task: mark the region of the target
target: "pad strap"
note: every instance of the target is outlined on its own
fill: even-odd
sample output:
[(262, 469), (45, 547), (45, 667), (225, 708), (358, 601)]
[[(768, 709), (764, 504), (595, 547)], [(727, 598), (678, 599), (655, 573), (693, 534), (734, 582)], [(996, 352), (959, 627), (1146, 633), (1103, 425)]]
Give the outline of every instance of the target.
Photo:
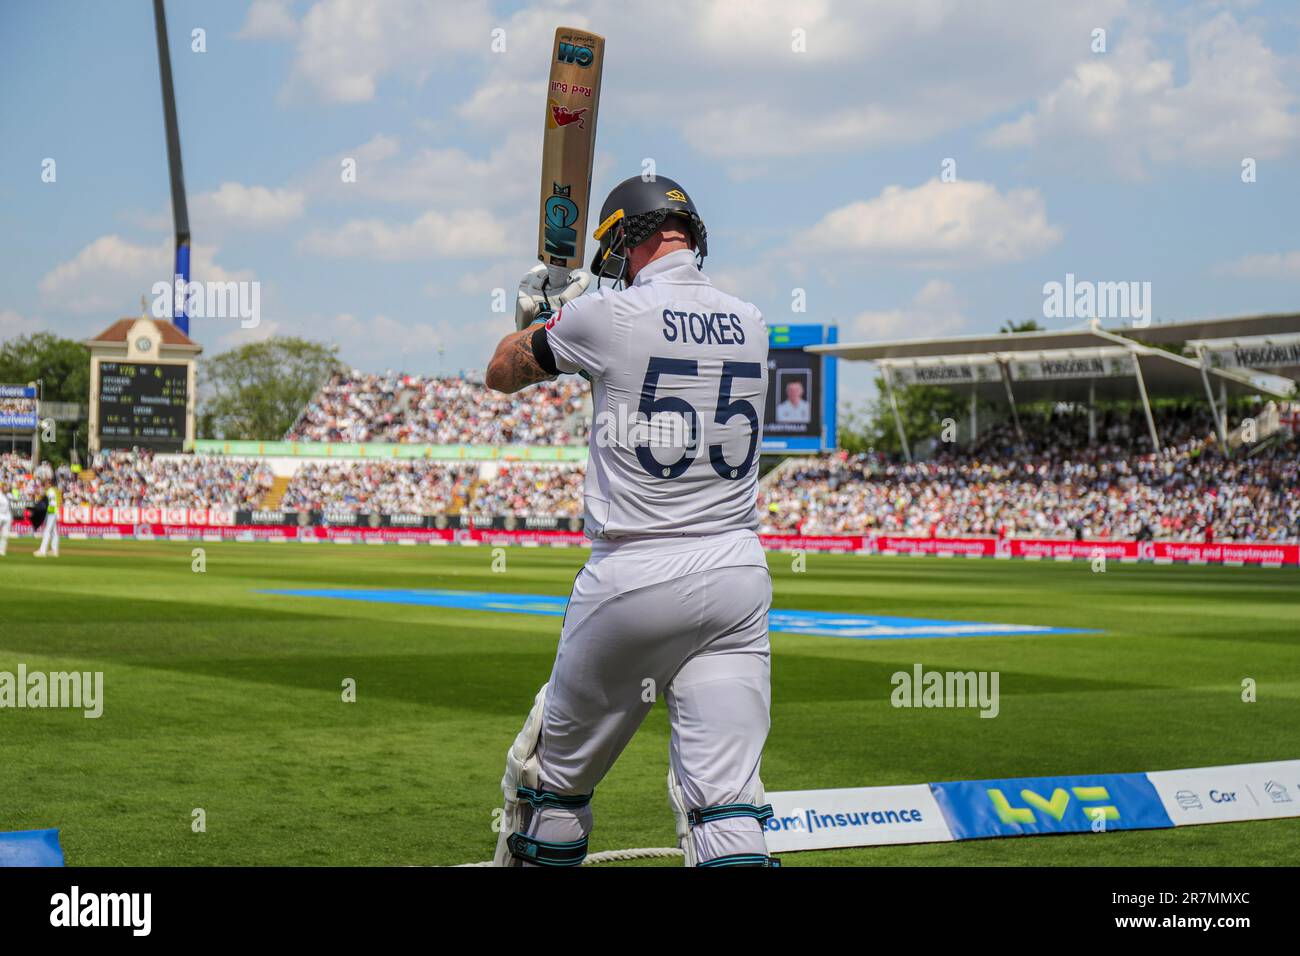
[(780, 867), (780, 862), (776, 858), (761, 854), (740, 853), (723, 856), (698, 863), (698, 867)]
[(587, 853), (588, 841), (586, 837), (576, 841), (566, 842), (555, 842), (541, 841), (521, 833), (514, 833), (508, 838), (507, 845), (514, 858), (539, 866), (562, 867), (572, 867), (581, 865)]
[(590, 803), (593, 794), (564, 795), (545, 790), (525, 787), (518, 787), (517, 795), (521, 801), (527, 802), (535, 811), (547, 808), (556, 808), (577, 809), (585, 806)]
[(755, 818), (761, 826), (774, 815), (771, 804), (760, 805), (735, 803), (689, 810), (687, 816), (692, 827), (715, 821), (743, 817)]

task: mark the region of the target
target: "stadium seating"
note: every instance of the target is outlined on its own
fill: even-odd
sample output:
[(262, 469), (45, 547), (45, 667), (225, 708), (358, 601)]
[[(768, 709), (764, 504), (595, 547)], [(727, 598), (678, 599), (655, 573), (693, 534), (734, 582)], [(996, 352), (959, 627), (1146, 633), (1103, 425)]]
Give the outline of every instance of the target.
[(440, 378), (393, 374), (371, 375), (354, 372), (332, 378), (311, 401), (284, 439), (319, 442), (388, 442), (444, 444), (517, 444), (560, 445), (586, 442), (589, 386), (580, 377), (535, 385), (526, 396), (507, 396), (462, 377)]
[(763, 483), (759, 500), (764, 531), (799, 531), (806, 534), (881, 532), (940, 537), (995, 535), (1076, 538), (1088, 540), (1144, 537), (1188, 541), (1292, 541), (1300, 539), (1300, 459), (1294, 439), (1280, 440), (1252, 455), (1243, 452), (1231, 460), (1218, 453), (1210, 421), (1191, 413), (1169, 412), (1158, 423), (1166, 442), (1160, 454), (1153, 454), (1142, 422), (1116, 417), (1102, 422), (1096, 444), (1087, 443), (1086, 418), (1075, 416), (1025, 423), (1023, 440), (1008, 424), (993, 429), (973, 450), (940, 453), (930, 460), (907, 464), (874, 454), (837, 454), (789, 460)]
[(279, 507), (289, 511), (348, 511), (399, 514), (437, 514), (459, 512), (465, 503), (478, 470), (476, 465), (457, 463), (439, 463), (419, 461), (363, 461), (348, 463), (309, 463), (302, 466), (290, 480)]
[[(1141, 412), (1105, 414), (1098, 419), (1096, 440), (1089, 442), (1087, 418), (1078, 414), (1025, 417), (1019, 430), (1007, 421), (988, 427), (974, 447), (935, 446), (927, 459), (910, 464), (883, 454), (837, 454), (787, 459), (760, 483), (760, 528), (768, 533), (851, 534), (875, 532), (936, 537), (999, 536), (1093, 540), (1147, 538), (1177, 541), (1276, 542), (1300, 540), (1300, 450), (1289, 431), (1228, 456), (1221, 453), (1210, 416), (1197, 408), (1163, 410), (1157, 422), (1163, 450), (1153, 454)], [(275, 477), (266, 461), (119, 451), (98, 454), (80, 478), (63, 468), (59, 476), (66, 504), (208, 507), (430, 515), (463, 514), (477, 520), (498, 517), (576, 518), (582, 515), (583, 463), (441, 461), (424, 459), (303, 460)], [(586, 386), (552, 384), (536, 406), (507, 399), (467, 380), (355, 374), (329, 383), (305, 410), (291, 435), (339, 440), (452, 440), (491, 444), (572, 440), (581, 432), (572, 422), (585, 416)], [(24, 456), (0, 455), (0, 481), (33, 499), (38, 489)]]
[(270, 469), (264, 462), (219, 457), (157, 458), (148, 450), (102, 452), (94, 456), (89, 473), (78, 479), (69, 474), (60, 478), (64, 504), (82, 505), (200, 508), (215, 506), (256, 508), (274, 480)]

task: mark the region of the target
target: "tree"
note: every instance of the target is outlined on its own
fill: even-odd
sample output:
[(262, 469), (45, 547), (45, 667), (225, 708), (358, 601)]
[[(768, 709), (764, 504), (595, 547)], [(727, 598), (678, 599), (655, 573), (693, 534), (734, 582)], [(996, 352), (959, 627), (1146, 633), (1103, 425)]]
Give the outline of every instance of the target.
[[(957, 391), (935, 386), (895, 386), (894, 391), (899, 413), (911, 447), (924, 439), (942, 437), (945, 418), (959, 421), (968, 408), (969, 398)], [(861, 409), (847, 408), (839, 432), (839, 445), (851, 452), (874, 450), (900, 455), (902, 448), (883, 376), (876, 376), (877, 397)]]
[(224, 439), (275, 440), (281, 439), (295, 421), (303, 408), (330, 377), (345, 369), (337, 355), (337, 347), (292, 337), (281, 337), (248, 344), (202, 361), (200, 365), (200, 408), (197, 425), (198, 434), (203, 437)]
[(1027, 332), (1046, 331), (1045, 327), (1040, 324), (1036, 319), (1030, 319), (1019, 322), (1015, 322), (1011, 320), (1006, 321), (1000, 329), (999, 332), (1003, 334), (1010, 334)]
[[(10, 340), (0, 345), (0, 383), (24, 385), (40, 380), (44, 402), (80, 403), (85, 414), (89, 400), (89, 350), (80, 342), (47, 332), (40, 332)], [(60, 422), (56, 424), (54, 442), (42, 441), (42, 457), (56, 464), (68, 461), (76, 434), (81, 451), (85, 450), (86, 431), (74, 422)]]

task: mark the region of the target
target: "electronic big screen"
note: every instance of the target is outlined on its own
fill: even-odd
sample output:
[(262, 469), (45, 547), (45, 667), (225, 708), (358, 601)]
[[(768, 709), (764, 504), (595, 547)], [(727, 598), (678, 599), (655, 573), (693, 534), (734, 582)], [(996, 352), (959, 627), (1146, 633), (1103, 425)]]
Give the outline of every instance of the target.
[(821, 381), (822, 357), (799, 349), (770, 349), (768, 361), (768, 390), (764, 426), (764, 438), (813, 437), (820, 443), (822, 435), (822, 406)]

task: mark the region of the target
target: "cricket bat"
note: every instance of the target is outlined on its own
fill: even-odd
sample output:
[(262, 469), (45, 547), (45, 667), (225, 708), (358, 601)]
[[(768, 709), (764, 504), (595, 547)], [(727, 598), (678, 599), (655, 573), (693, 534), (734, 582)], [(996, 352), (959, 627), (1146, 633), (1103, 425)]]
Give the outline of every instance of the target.
[(576, 28), (560, 27), (556, 30), (549, 76), (543, 144), (538, 249), (538, 259), (547, 265), (552, 287), (566, 285), (570, 272), (584, 267), (583, 257), (589, 214), (591, 182), (605, 38)]

